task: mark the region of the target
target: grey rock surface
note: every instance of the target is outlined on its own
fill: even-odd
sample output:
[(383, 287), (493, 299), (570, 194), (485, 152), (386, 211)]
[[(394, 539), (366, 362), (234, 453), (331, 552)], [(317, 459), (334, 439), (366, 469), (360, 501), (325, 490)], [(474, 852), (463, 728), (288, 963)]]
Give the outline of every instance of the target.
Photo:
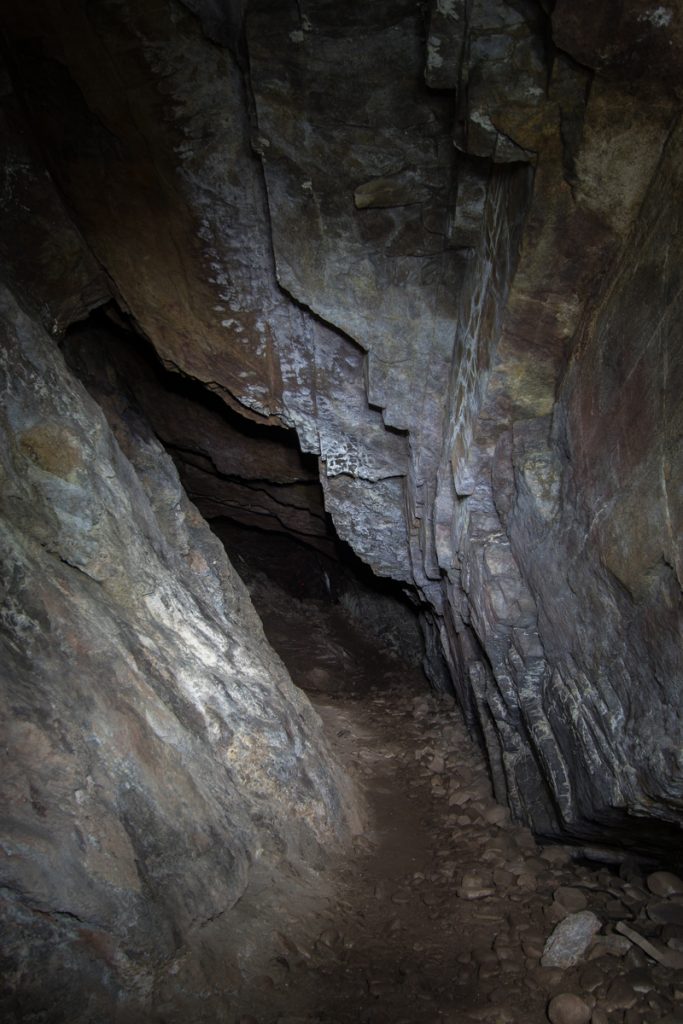
[[(324, 849), (344, 837), (351, 819), (343, 776), (326, 749), (317, 715), (269, 646), (245, 588), (202, 518), (185, 496), (172, 463), (143, 420), (111, 418), (116, 438), (101, 410), (69, 372), (55, 344), (2, 289), (0, 498), (2, 697), (2, 804), (10, 810), (3, 823), (2, 894), (5, 983), (27, 1010), (57, 986), (75, 1013), (89, 998), (105, 1018), (115, 997), (144, 1009), (162, 965), (170, 967), (181, 948), (202, 967), (202, 931), (238, 901), (260, 856), (292, 865), (319, 862)], [(39, 980), (26, 978), (26, 963), (38, 964), (49, 949)]]
[(167, 365), (208, 385), (243, 416), (296, 429), (303, 450), (318, 456), (327, 509), (340, 534), (375, 571), (412, 585), (424, 606), (430, 678), (456, 696), (486, 746), (497, 796), (541, 834), (678, 848), (681, 822), (681, 347), (679, 343), (681, 250), (680, 11), (655, 15), (640, 0), (614, 20), (610, 5), (555, 4), (492, 0), (430, 4), (426, 23), (406, 0), (334, 5), (325, 0), (218, 6), (210, 2), (70, 4), (62, 19), (51, 19), (48, 0), (7, 6), (1, 21), (16, 54), (9, 84), (50, 167), (41, 189), (57, 183), (60, 212), (72, 218), (74, 230), (56, 224), (54, 246), (81, 255), (78, 273), (49, 276), (50, 253), (36, 252), (33, 296), (45, 277), (46, 309), (89, 309), (83, 289), (99, 262), (111, 289)]
[(600, 930), (602, 923), (592, 911), (585, 910), (567, 916), (558, 924), (546, 942), (541, 960), (541, 966), (546, 967), (569, 968), (574, 966), (582, 960), (590, 946), (596, 933)]

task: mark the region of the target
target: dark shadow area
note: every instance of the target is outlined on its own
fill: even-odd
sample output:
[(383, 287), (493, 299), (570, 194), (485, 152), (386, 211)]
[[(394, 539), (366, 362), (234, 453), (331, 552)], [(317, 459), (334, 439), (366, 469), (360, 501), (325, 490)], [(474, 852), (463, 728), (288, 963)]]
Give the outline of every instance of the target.
[(210, 385), (176, 370), (166, 369), (148, 338), (138, 330), (134, 320), (112, 301), (95, 310), (84, 320), (73, 323), (67, 330), (61, 343), (68, 362), (72, 363), (73, 339), (97, 337), (111, 359), (115, 354), (117, 367), (132, 369), (134, 365), (140, 373), (140, 380), (131, 379), (126, 382), (132, 393), (139, 394), (140, 388), (149, 387), (152, 380), (156, 381), (158, 387), (169, 395), (192, 401), (215, 414), (233, 430), (246, 437), (274, 442), (297, 453), (310, 472), (316, 472), (317, 460), (315, 456), (301, 452), (295, 431), (281, 426), (267, 424), (240, 414)]
[(310, 692), (363, 692), (377, 686), (395, 684), (398, 679), (414, 679), (417, 686), (428, 685), (422, 670), (424, 642), (417, 608), (393, 581), (379, 580), (343, 542), (337, 541), (334, 555), (327, 554), (284, 533), (267, 532), (246, 528), (229, 519), (214, 519), (211, 526), (224, 545), (232, 563), (246, 582), (269, 640), (285, 662), (296, 684)]
[(151, 345), (116, 307), (109, 305), (70, 329), (62, 344), (67, 361), (85, 384), (98, 377), (97, 399), (102, 402), (102, 380), (111, 391), (106, 397), (125, 416), (142, 418), (173, 458), (186, 492), (223, 543), (231, 561), (248, 586), (271, 643), (286, 662), (297, 684), (309, 690), (363, 689), (382, 681), (387, 670), (394, 682), (403, 667), (427, 686), (421, 667), (425, 648), (417, 601), (402, 583), (377, 577), (336, 534), (331, 517), (326, 512), (316, 456), (301, 452), (295, 431), (256, 423), (239, 415), (205, 384), (164, 368)]

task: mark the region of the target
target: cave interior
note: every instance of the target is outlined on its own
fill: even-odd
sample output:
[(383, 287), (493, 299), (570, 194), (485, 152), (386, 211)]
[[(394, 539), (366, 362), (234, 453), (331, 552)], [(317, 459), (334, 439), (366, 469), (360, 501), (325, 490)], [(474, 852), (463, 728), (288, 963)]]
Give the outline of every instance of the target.
[(2, 687), (1, 1014), (11, 1024), (358, 1024), (681, 1024), (683, 1013), (683, 8), (638, 0), (149, 0), (7, 0), (0, 11), (0, 333), (0, 631)]

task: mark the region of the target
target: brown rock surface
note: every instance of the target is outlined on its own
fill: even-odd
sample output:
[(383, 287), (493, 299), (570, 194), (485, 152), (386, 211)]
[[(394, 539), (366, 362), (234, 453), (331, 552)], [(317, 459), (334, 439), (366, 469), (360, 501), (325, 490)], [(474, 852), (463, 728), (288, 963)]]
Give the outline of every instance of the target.
[(589, 1006), (577, 995), (570, 993), (563, 993), (556, 996), (550, 1001), (548, 1009), (548, 1017), (552, 1024), (586, 1024), (591, 1018), (591, 1011)]

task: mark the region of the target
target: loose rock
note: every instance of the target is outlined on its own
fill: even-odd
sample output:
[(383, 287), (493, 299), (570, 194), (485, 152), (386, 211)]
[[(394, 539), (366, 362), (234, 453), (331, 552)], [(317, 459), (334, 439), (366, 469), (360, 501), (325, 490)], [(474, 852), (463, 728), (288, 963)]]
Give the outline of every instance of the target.
[(649, 875), (647, 879), (647, 885), (650, 891), (655, 895), (665, 897), (679, 894), (683, 894), (683, 880), (675, 874), (664, 871), (658, 871)]
[(567, 911), (571, 913), (579, 912), (587, 908), (587, 898), (584, 892), (577, 888), (564, 886), (555, 890), (554, 894), (554, 900)]
[(560, 967), (565, 968), (574, 966), (582, 959), (590, 946), (595, 935), (601, 927), (601, 921), (590, 911), (583, 911), (568, 916), (556, 927), (546, 943), (541, 963), (545, 967)]
[(672, 900), (668, 900), (649, 904), (646, 911), (649, 918), (657, 923), (675, 925), (683, 928), (683, 904)]
[(602, 1007), (609, 1013), (621, 1009), (628, 1009), (634, 1006), (637, 1001), (638, 996), (629, 982), (627, 978), (617, 978), (611, 984)]
[(472, 873), (468, 873), (463, 876), (460, 887), (458, 889), (458, 895), (463, 898), (470, 900), (479, 899), (493, 894), (495, 890), (492, 887), (489, 880), (478, 874)]
[(619, 922), (616, 926), (617, 930), (639, 946), (650, 957), (665, 966), (675, 969), (683, 969), (683, 955), (657, 942), (648, 940), (630, 927), (624, 922)]
[(591, 1010), (587, 1003), (577, 995), (570, 993), (563, 993), (551, 999), (548, 1008), (548, 1017), (552, 1024), (587, 1024), (591, 1017)]

